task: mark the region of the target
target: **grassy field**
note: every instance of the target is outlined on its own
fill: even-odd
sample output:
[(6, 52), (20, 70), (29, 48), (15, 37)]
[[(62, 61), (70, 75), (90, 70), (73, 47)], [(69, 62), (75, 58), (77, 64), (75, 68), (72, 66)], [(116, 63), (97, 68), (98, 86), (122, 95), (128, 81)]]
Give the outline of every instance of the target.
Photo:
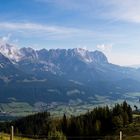
[(140, 115), (138, 114), (133, 114), (133, 118), (135, 118), (140, 117)]
[(130, 136), (130, 137), (123, 139), (126, 140), (140, 140), (140, 136)]
[[(10, 135), (2, 133), (0, 135), (0, 140), (10, 140)], [(16, 137), (15, 135), (14, 140), (34, 140), (32, 139), (20, 137)]]
[(0, 110), (1, 112), (5, 112), (5, 113), (10, 115), (13, 116), (21, 117), (22, 116), (26, 116), (33, 113), (34, 112), (34, 108), (29, 104), (24, 102), (13, 102), (9, 103), (0, 103)]
[[(140, 140), (140, 136), (129, 136), (124, 138), (122, 139), (124, 140)], [(10, 135), (2, 133), (0, 135), (0, 140), (10, 140)], [(21, 137), (16, 137), (15, 135), (14, 140), (35, 140), (33, 139)], [(119, 137), (118, 136), (118, 138), (119, 138)], [(36, 138), (36, 140), (37, 140), (37, 139)]]
[[(135, 109), (134, 106), (135, 104), (139, 109), (140, 107), (140, 103), (138, 102), (138, 98), (140, 94), (140, 93), (128, 93), (124, 94), (124, 96), (126, 98), (122, 98), (117, 100), (113, 100), (111, 99), (107, 96), (103, 96), (95, 95), (95, 98), (91, 96), (90, 98), (89, 96), (89, 100), (87, 103), (87, 101), (85, 102), (79, 99), (73, 99), (69, 100), (68, 104), (64, 103), (53, 103), (53, 102), (49, 104), (41, 102), (37, 102), (34, 104), (32, 104), (32, 105), (26, 102), (19, 102), (13, 99), (7, 103), (0, 103), (0, 114), (3, 115), (7, 114), (6, 115), (14, 117), (21, 117), (36, 113), (37, 112), (43, 111), (46, 110), (51, 113), (51, 115), (56, 117), (63, 116), (64, 113), (70, 116), (74, 114), (75, 115), (77, 115), (85, 113), (88, 111), (89, 111), (98, 106), (103, 106), (107, 105), (111, 107), (116, 103), (121, 103), (126, 99), (133, 109)], [(96, 97), (96, 101), (95, 99)], [(137, 117), (136, 115), (135, 117)]]

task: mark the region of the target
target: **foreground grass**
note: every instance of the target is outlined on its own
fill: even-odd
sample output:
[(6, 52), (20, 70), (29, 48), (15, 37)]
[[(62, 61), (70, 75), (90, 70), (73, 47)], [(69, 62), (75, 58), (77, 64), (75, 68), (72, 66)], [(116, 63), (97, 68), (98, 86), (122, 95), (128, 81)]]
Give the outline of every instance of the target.
[[(2, 133), (0, 133), (0, 140), (10, 140), (10, 135)], [(14, 140), (34, 140), (32, 139), (20, 137), (16, 137), (15, 135)]]
[(125, 140), (140, 140), (140, 136), (131, 136), (124, 139)]
[[(0, 140), (10, 140), (10, 135), (8, 134), (0, 133)], [(123, 140), (140, 140), (140, 136), (126, 136), (128, 137), (124, 137)], [(35, 140), (33, 139), (27, 138), (14, 136), (14, 140)], [(118, 136), (117, 140), (120, 138)], [(112, 139), (112, 136), (111, 137)], [(115, 138), (115, 140), (116, 140), (116, 139)]]
[(133, 114), (133, 118), (136, 119), (134, 118), (140, 117), (140, 114)]

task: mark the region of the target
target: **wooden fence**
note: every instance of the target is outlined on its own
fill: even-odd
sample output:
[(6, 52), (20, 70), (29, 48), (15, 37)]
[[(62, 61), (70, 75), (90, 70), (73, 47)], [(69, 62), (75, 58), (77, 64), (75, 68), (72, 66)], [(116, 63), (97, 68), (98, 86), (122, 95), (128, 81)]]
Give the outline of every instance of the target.
[[(10, 140), (14, 140), (14, 127), (12, 125), (11, 127)], [(119, 140), (123, 140), (122, 137), (123, 137), (122, 132), (123, 131), (120, 131)]]

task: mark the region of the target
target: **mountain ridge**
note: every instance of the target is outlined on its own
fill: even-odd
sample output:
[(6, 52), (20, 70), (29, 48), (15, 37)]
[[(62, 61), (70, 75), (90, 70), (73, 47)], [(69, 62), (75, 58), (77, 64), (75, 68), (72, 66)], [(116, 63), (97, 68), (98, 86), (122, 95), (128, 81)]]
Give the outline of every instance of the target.
[[(0, 102), (9, 102), (9, 99), (13, 99), (18, 102), (27, 102), (33, 105), (38, 104), (37, 102), (42, 102), (45, 104), (54, 104), (54, 102), (57, 104), (94, 104), (103, 102), (103, 98), (109, 101), (120, 99), (125, 97), (127, 93), (132, 92), (140, 92), (140, 70), (128, 67), (124, 67), (116, 65), (109, 63), (107, 58), (102, 52), (98, 51), (89, 51), (81, 48), (67, 49), (54, 49), (46, 50), (48, 49), (35, 50), (31, 48), (27, 48), (15, 49), (9, 45), (5, 49), (0, 47)], [(2, 67), (3, 61), (6, 66), (4, 70)], [(14, 55), (14, 51), (10, 50), (11, 49), (16, 50)], [(136, 100), (137, 96), (133, 99), (131, 100)], [(18, 56), (13, 57), (18, 53)], [(7, 54), (11, 51), (10, 55)], [(3, 55), (2, 50), (4, 50)], [(5, 50), (8, 49), (8, 51)]]
[[(50, 49), (48, 50), (44, 48), (45, 49), (36, 50), (30, 47), (26, 48), (27, 47), (20, 48), (20, 49), (13, 45), (6, 43), (4, 44), (0, 44), (0, 51), (1, 53), (12, 61), (16, 61), (16, 62), (20, 61), (25, 58), (29, 57), (29, 55), (33, 55), (33, 53), (35, 58), (39, 57), (38, 56), (38, 53), (43, 52), (41, 53), (45, 52), (52, 53), (52, 55), (59, 54), (62, 52), (63, 53), (66, 55), (70, 55), (72, 56), (76, 55), (82, 58), (85, 58), (85, 61), (88, 62), (92, 62), (92, 58), (99, 56), (103, 57), (101, 58), (106, 60), (103, 61), (107, 62), (108, 62), (108, 61), (105, 55), (101, 52), (96, 50), (97, 51), (89, 51), (85, 49), (81, 48), (65, 49)], [(98, 61), (97, 59), (96, 61)], [(100, 58), (99, 59), (100, 61)]]

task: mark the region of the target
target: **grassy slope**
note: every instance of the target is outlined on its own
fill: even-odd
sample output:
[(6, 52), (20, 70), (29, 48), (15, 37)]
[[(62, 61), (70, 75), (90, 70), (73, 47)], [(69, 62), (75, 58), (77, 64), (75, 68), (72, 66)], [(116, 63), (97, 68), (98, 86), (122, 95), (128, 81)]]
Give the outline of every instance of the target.
[(131, 124), (123, 130), (123, 133), (127, 136), (125, 136), (124, 140), (140, 140), (140, 115), (136, 114), (133, 114), (133, 118), (134, 120), (132, 124)]
[(140, 140), (140, 136), (131, 136), (124, 139), (125, 140)]
[[(2, 133), (0, 135), (0, 140), (10, 140), (10, 135)], [(14, 140), (34, 140), (32, 139), (20, 137), (16, 137), (15, 135)]]

